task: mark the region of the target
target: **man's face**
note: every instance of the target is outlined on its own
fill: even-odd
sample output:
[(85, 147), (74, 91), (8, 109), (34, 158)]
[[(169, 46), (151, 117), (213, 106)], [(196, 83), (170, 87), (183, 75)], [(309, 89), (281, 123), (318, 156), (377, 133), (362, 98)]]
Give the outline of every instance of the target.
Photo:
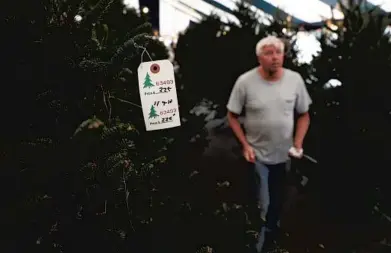
[(259, 56), (258, 58), (259, 62), (261, 65), (266, 71), (275, 72), (280, 68), (283, 66), (284, 56), (284, 52), (278, 48), (272, 45), (268, 45), (263, 47), (262, 52)]

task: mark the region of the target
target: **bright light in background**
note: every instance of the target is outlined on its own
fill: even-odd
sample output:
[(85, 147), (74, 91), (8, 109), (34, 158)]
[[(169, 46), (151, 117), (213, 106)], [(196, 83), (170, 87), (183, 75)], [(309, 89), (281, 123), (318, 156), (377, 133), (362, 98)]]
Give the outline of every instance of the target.
[(237, 6), (236, 3), (236, 1), (234, 0), (215, 0), (216, 2), (221, 4), (230, 9), (231, 10), (235, 10)]
[(77, 22), (78, 23), (82, 21), (82, 17), (80, 15), (76, 15), (74, 18), (75, 22)]
[(314, 56), (317, 56), (321, 51), (321, 45), (314, 34), (302, 31), (299, 31), (295, 37), (294, 35), (294, 39), (296, 39), (295, 49), (298, 51), (298, 60), (299, 64), (308, 63), (309, 63), (313, 60)]
[(220, 17), (221, 21), (226, 23), (230, 21), (238, 25), (240, 24), (240, 23), (236, 16), (235, 16), (220, 9), (216, 8), (210, 4), (206, 2), (198, 0), (182, 0), (179, 2), (182, 2), (190, 7), (199, 11), (205, 14), (206, 15), (210, 15), (213, 13), (217, 14)]
[[(179, 33), (185, 30), (191, 22), (197, 23), (201, 21), (202, 17), (199, 12), (208, 15), (215, 13), (219, 16), (223, 22), (232, 21), (236, 23), (238, 22), (236, 17), (206, 2), (197, 0), (160, 0), (160, 9), (159, 13), (160, 25), (159, 31), (162, 38), (167, 46), (176, 41)], [(264, 0), (279, 8), (280, 7), (287, 12), (300, 19), (309, 22), (316, 22), (321, 21), (332, 15), (330, 7), (319, 0)], [(303, 32), (298, 33), (296, 36), (297, 43), (295, 48), (298, 52), (298, 60), (300, 64), (305, 63), (310, 63), (321, 51), (321, 46), (316, 37), (316, 32)], [(239, 0), (213, 0), (233, 10), (236, 6), (234, 4)], [(250, 4), (250, 9), (257, 12), (263, 20), (271, 16)], [(335, 18), (343, 18), (343, 14), (334, 8)], [(336, 29), (336, 25), (329, 23), (330, 29)], [(306, 5), (306, 9), (301, 7)]]
[(140, 6), (139, 5), (139, 1), (137, 0), (123, 0), (123, 4), (127, 7), (125, 8), (133, 8), (137, 10), (139, 10)]
[(143, 7), (142, 10), (143, 13), (145, 14), (149, 13), (149, 8), (147, 7)]
[(171, 44), (171, 42), (176, 42), (178, 34), (184, 31), (188, 27), (191, 22), (199, 23), (203, 17), (200, 13), (208, 15), (215, 13), (219, 16), (222, 22), (226, 22), (230, 21), (238, 24), (239, 20), (235, 16), (231, 14), (216, 8), (209, 4), (203, 1), (195, 0), (160, 0), (159, 16), (159, 20), (160, 26), (159, 28), (160, 36), (164, 38), (164, 43), (167, 45)]
[(387, 12), (391, 12), (391, 0), (367, 0), (367, 1), (376, 6), (378, 6)]
[(331, 79), (325, 84), (325, 88), (334, 88), (342, 85), (341, 81), (340, 81), (336, 79)]
[[(320, 0), (264, 0), (274, 6), (283, 10), (287, 13), (309, 23), (314, 23), (323, 21), (325, 19), (329, 19), (332, 17), (332, 13), (329, 5), (328, 5)], [(343, 19), (343, 15), (339, 10), (333, 9), (334, 19)]]
[(178, 34), (186, 29), (189, 25), (191, 21), (198, 22), (202, 19), (201, 15), (192, 9), (185, 6), (181, 4), (177, 1), (171, 0), (160, 0), (159, 16), (159, 20), (160, 25), (159, 30), (160, 35), (164, 40), (164, 45), (169, 46), (172, 42), (176, 42)]
[[(266, 25), (270, 24), (270, 19), (272, 19), (272, 17), (271, 15), (264, 12), (260, 9), (255, 7), (255, 6), (248, 3), (247, 3), (249, 6), (251, 11), (252, 11), (258, 14), (260, 23), (262, 23)], [(216, 2), (230, 9), (231, 10), (236, 10), (237, 8), (237, 3), (238, 3), (242, 0), (213, 0)]]

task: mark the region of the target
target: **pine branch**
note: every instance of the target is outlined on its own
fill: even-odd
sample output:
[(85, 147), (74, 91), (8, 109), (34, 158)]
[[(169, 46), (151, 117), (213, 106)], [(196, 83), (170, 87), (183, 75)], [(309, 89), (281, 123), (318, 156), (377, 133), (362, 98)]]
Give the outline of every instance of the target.
[(84, 17), (82, 18), (84, 19), (86, 24), (94, 23), (101, 20), (102, 16), (107, 13), (111, 6), (114, 1), (115, 0), (100, 0), (92, 9), (85, 13)]
[(135, 106), (139, 108), (141, 108), (143, 107), (139, 105), (129, 101), (122, 99), (112, 96), (108, 97), (111, 99), (119, 100), (118, 101), (129, 104)]
[(103, 98), (103, 102), (105, 106), (106, 110), (108, 114), (108, 120), (110, 123), (111, 119), (112, 109), (110, 101), (110, 95), (109, 91), (107, 91), (108, 95), (108, 99), (106, 99), (106, 92), (103, 87), (103, 85), (100, 85), (101, 90), (102, 92)]
[(123, 167), (123, 180), (125, 195), (125, 200), (128, 214), (129, 218), (129, 222), (130, 226), (134, 232), (135, 230), (135, 229), (132, 222), (131, 217), (132, 219), (132, 212), (129, 206), (129, 197), (130, 193), (128, 189), (126, 181), (127, 181), (127, 179), (125, 171), (125, 167)]
[(133, 38), (139, 34), (147, 34), (150, 30), (152, 27), (152, 25), (151, 24), (147, 22), (135, 28), (131, 31), (125, 36), (125, 40), (128, 40)]
[(98, 21), (101, 21), (103, 16), (106, 14), (107, 14), (115, 0), (104, 0), (104, 3), (106, 3), (104, 8), (103, 9), (100, 13), (98, 17), (97, 18)]
[(117, 49), (116, 53), (112, 56), (111, 61), (112, 64), (121, 64), (123, 63), (126, 56), (128, 56), (127, 52), (134, 48), (138, 49), (141, 47), (145, 47), (146, 42), (151, 38), (147, 33), (141, 33), (143, 34), (139, 34), (128, 40), (120, 47)]
[[(122, 69), (124, 63), (134, 58), (135, 54), (134, 49), (145, 49), (145, 46), (151, 37), (147, 33), (143, 33), (137, 35), (130, 39), (126, 41), (123, 45), (118, 48), (109, 61), (91, 60), (84, 60), (79, 63), (79, 67), (85, 71), (94, 73), (98, 73), (106, 77), (112, 78), (118, 75), (119, 69)], [(101, 45), (99, 41), (95, 40), (99, 48), (100, 44)]]
[(164, 163), (167, 159), (167, 157), (165, 156), (161, 156), (157, 158), (156, 158), (144, 165), (140, 168), (140, 175), (141, 177), (146, 175), (150, 173), (152, 168), (154, 167), (154, 164), (159, 163)]
[(113, 137), (114, 134), (120, 134), (121, 136), (121, 131), (130, 132), (136, 132), (138, 135), (139, 133), (136, 128), (132, 125), (128, 123), (118, 123), (118, 124), (112, 127), (108, 128), (107, 127), (103, 129), (103, 134), (102, 132), (101, 138), (102, 140), (106, 140), (112, 137)]
[(79, 66), (82, 70), (91, 72), (96, 73), (103, 73), (104, 76), (108, 76), (109, 74), (109, 69), (111, 64), (112, 63), (108, 62), (93, 60), (84, 60), (79, 63)]

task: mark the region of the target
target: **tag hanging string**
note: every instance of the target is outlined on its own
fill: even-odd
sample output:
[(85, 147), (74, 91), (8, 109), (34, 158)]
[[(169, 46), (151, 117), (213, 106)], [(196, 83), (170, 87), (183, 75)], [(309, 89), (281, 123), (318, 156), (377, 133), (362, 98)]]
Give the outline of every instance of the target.
[(134, 43), (134, 47), (140, 49), (142, 49), (143, 50), (141, 54), (141, 63), (145, 62), (143, 61), (144, 53), (146, 53), (150, 60), (150, 61), (154, 61), (153, 60), (150, 55), (146, 48), (147, 47), (145, 47), (138, 45), (135, 41)]

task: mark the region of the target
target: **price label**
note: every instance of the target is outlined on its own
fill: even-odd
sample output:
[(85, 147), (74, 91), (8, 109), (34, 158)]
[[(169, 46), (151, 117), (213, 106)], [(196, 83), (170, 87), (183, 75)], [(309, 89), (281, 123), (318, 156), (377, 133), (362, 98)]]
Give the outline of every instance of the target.
[(151, 131), (176, 127), (180, 126), (180, 117), (179, 113), (174, 70), (172, 63), (168, 60), (160, 60), (141, 63), (138, 69), (138, 75), (139, 87), (141, 102), (145, 124), (147, 131)]

